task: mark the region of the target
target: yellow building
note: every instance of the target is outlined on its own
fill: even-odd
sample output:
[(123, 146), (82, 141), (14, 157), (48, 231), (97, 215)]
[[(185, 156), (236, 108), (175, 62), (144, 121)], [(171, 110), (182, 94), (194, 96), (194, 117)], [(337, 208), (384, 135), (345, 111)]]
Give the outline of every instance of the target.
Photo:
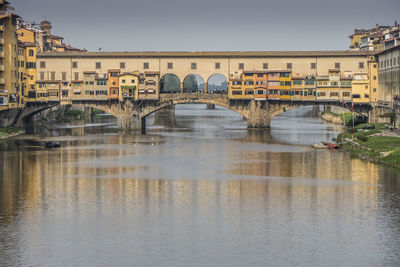
[(290, 72), (281, 72), (280, 75), (280, 100), (290, 100), (291, 98), (291, 89), (292, 77), (292, 73)]
[(353, 75), (352, 88), (352, 99), (354, 103), (366, 103), (370, 102), (370, 89), (369, 84), (370, 84), (367, 73), (356, 73)]
[(229, 86), (228, 95), (229, 99), (242, 99), (244, 95), (244, 91), (243, 80), (238, 78), (234, 78), (229, 80)]
[(368, 77), (370, 82), (369, 86), (370, 90), (370, 102), (373, 103), (377, 103), (378, 101), (379, 78), (378, 71), (378, 62), (377, 62), (375, 57), (374, 56), (370, 56), (370, 58), (368, 62)]
[(17, 64), (18, 68), (17, 77), (18, 81), (17, 90), (19, 93), (17, 96), (17, 103), (19, 103), (19, 107), (23, 107), (24, 103), (24, 98), (27, 97), (27, 83), (25, 59), (26, 59), (25, 54), (26, 56), (26, 48), (22, 43), (18, 43), (17, 54)]
[(17, 49), (16, 26), (16, 20), (20, 17), (7, 10), (9, 2), (4, 0), (0, 0), (0, 76), (0, 111), (6, 109), (19, 107), (21, 99), (21, 93), (18, 87), (18, 70)]
[(123, 73), (119, 75), (119, 100), (121, 101), (125, 99), (133, 99), (135, 95), (137, 95), (136, 91), (139, 91), (137, 90), (139, 83), (139, 75), (138, 71), (133, 73)]

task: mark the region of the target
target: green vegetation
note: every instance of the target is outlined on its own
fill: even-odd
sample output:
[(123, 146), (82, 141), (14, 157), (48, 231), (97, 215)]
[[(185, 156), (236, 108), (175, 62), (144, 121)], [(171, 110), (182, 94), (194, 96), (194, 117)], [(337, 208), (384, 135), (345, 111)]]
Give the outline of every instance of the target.
[(92, 112), (93, 115), (104, 114), (105, 112), (99, 109), (95, 108), (94, 109), (93, 107)]
[(56, 117), (56, 121), (59, 123), (71, 122), (72, 121), (82, 120), (86, 117), (86, 113), (84, 111), (76, 110), (70, 110), (67, 112), (62, 116), (58, 116)]
[[(346, 127), (347, 126), (352, 126), (353, 124), (353, 120), (351, 111), (350, 112), (344, 113), (344, 118)], [(354, 114), (354, 124), (355, 126), (366, 122), (366, 117), (361, 116), (357, 114)], [(339, 114), (331, 112), (322, 112), (321, 115), (322, 117), (327, 114), (331, 115), (335, 117), (340, 118), (340, 119), (343, 124), (343, 114)]]
[(18, 134), (23, 133), (23, 130), (20, 128), (14, 125), (10, 125), (12, 126), (2, 127), (0, 127), (0, 138), (5, 138), (14, 135)]
[[(386, 129), (384, 124), (361, 124), (354, 128), (354, 141), (343, 144), (342, 148), (350, 152), (352, 156), (355, 156), (363, 159), (386, 164), (393, 166), (400, 167), (400, 136), (386, 136), (390, 131)], [(353, 129), (349, 129), (345, 132), (340, 134), (337, 138), (338, 142), (344, 142), (346, 138), (351, 139), (353, 135)], [(377, 136), (374, 134), (379, 134), (380, 132), (383, 136)]]

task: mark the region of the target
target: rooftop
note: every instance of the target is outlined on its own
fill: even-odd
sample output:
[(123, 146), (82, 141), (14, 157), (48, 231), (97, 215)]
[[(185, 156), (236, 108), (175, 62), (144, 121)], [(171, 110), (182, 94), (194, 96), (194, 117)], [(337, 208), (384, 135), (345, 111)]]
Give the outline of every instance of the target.
[(233, 57), (237, 58), (250, 57), (321, 57), (350, 56), (365, 56), (369, 54), (369, 51), (340, 50), (338, 51), (332, 50), (330, 51), (198, 51), (194, 52), (184, 51), (157, 51), (115, 52), (43, 52), (39, 53), (37, 57), (81, 57), (85, 58), (96, 57), (162, 57)]

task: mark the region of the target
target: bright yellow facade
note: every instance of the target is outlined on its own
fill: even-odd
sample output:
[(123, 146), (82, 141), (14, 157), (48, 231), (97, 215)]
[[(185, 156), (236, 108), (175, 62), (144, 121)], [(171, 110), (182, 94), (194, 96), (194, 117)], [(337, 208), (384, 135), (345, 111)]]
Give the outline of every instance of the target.
[(125, 99), (134, 99), (134, 98), (137, 94), (139, 82), (139, 76), (138, 72), (134, 72), (136, 73), (124, 73), (120, 75), (119, 76), (119, 100), (121, 101)]
[(369, 103), (370, 101), (370, 85), (369, 87), (370, 82), (368, 78), (368, 74), (366, 73), (357, 73), (353, 75), (352, 88), (352, 99), (354, 103)]

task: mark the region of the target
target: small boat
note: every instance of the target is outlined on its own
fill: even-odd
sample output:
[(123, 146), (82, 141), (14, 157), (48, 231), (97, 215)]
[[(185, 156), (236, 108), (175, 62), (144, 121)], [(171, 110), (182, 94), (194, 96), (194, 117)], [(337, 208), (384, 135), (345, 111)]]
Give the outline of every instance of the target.
[(59, 143), (51, 142), (45, 142), (45, 148), (48, 149), (52, 148), (56, 148), (60, 147), (60, 144)]
[(320, 144), (314, 144), (310, 147), (312, 147), (316, 149), (340, 149), (340, 146), (336, 144), (334, 144), (330, 142), (323, 142)]
[(328, 146), (324, 144), (314, 144), (310, 146), (313, 148), (318, 149), (328, 149)]

